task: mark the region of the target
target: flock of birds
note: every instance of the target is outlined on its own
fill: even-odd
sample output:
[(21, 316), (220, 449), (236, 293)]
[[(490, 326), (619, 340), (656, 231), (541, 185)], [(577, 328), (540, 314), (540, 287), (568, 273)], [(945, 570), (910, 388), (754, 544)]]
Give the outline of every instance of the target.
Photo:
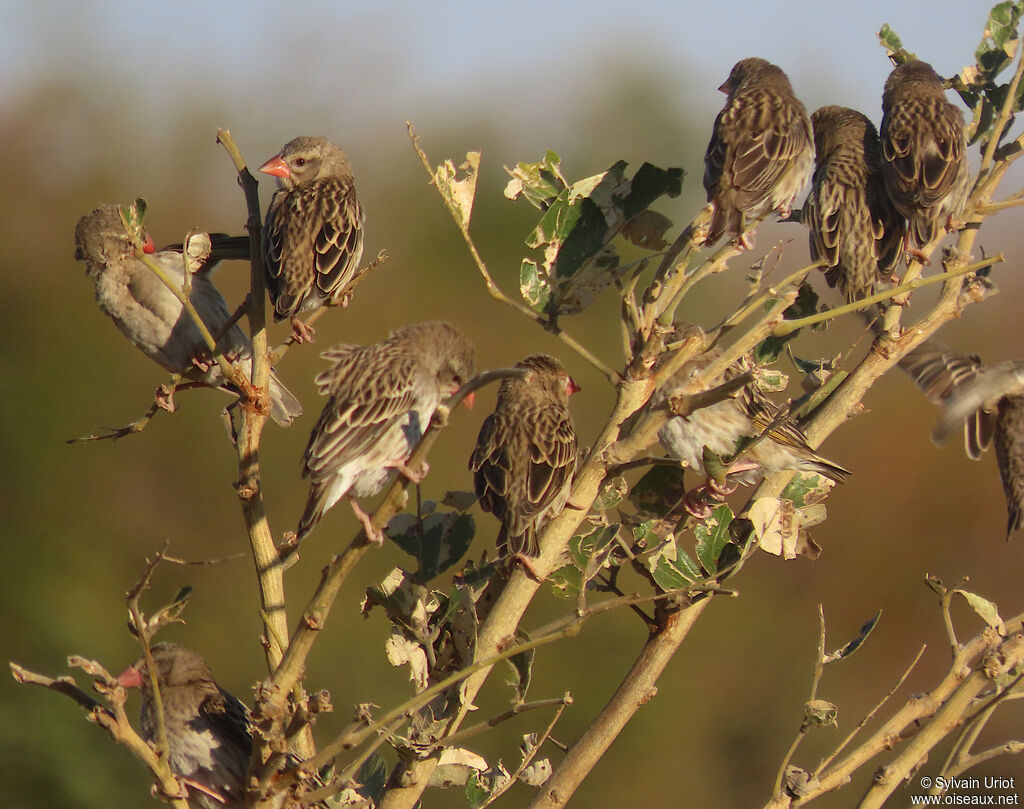
[[(757, 222), (774, 210), (786, 216), (809, 179), (812, 187), (800, 217), (810, 230), (811, 255), (824, 261), (827, 281), (851, 300), (862, 299), (890, 277), (903, 255), (915, 256), (947, 229), (955, 229), (970, 188), (962, 114), (946, 99), (941, 79), (926, 62), (909, 61), (894, 68), (885, 85), (880, 133), (861, 112), (829, 105), (808, 116), (780, 67), (751, 57), (737, 63), (720, 89), (728, 95), (706, 151), (704, 183), (712, 213), (703, 241), (710, 246), (725, 235), (749, 250)], [(312, 430), (301, 464), (311, 490), (296, 532), (302, 540), (333, 505), (346, 496), (372, 539), (382, 541), (356, 500), (378, 493), (397, 473), (418, 481), (427, 469), (409, 469), (407, 461), (439, 405), (474, 377), (475, 349), (463, 333), (448, 323), (435, 321), (402, 327), (374, 345), (337, 345), (322, 355), (331, 365), (315, 379), (326, 404)], [(517, 363), (520, 375), (503, 379), (494, 412), (484, 421), (469, 463), (480, 505), (500, 521), (499, 550), (530, 570), (541, 528), (566, 505), (580, 454), (568, 400), (579, 388), (559, 360), (537, 353)], [(263, 235), (265, 279), (275, 321), (289, 319), (296, 342), (311, 341), (314, 329), (300, 318), (339, 300), (359, 269), (363, 246), (363, 216), (349, 162), (341, 149), (321, 137), (295, 137), (259, 169), (280, 182), (268, 208)], [(101, 308), (134, 344), (162, 367), (198, 385), (234, 390), (180, 301), (140, 257), (118, 206), (106, 205), (80, 219), (76, 232), (76, 257), (84, 262)], [(172, 643), (153, 647), (155, 679), (162, 693), (172, 768), (203, 808), (241, 805), (251, 744), (244, 706), (217, 686), (201, 657)], [(730, 458), (743, 438), (759, 438), (727, 468), (735, 482), (751, 483), (769, 471), (802, 468), (841, 481), (850, 473), (812, 451), (798, 426), (778, 416), (779, 408), (751, 382), (732, 397), (667, 423), (658, 437), (670, 455), (705, 476), (703, 449)], [(984, 369), (976, 359), (928, 342), (903, 362), (933, 400), (946, 402), (949, 425), (970, 415), (975, 455), (995, 439), (1002, 469), (1019, 466), (1024, 453), (1013, 445), (1009, 419), (1021, 419), (1012, 385), (1024, 392), (1024, 373), (1019, 366)], [(191, 277), (190, 298), (224, 355), (246, 373), (251, 367), (252, 344), (231, 318), (209, 272), (221, 258), (248, 257), (248, 238), (214, 236), (204, 266)], [(152, 680), (142, 659), (120, 676), (122, 685), (142, 687), (142, 730), (152, 740), (156, 734)], [(285, 427), (303, 412), (298, 401), (274, 373), (269, 384), (270, 416)], [(142, 251), (178, 285), (185, 279), (180, 245), (157, 251), (148, 239)], [(709, 351), (682, 368), (651, 401), (651, 408), (682, 387), (715, 356)], [(725, 491), (709, 481), (687, 506), (698, 514)], [(1010, 499), (1010, 530), (1021, 526), (1024, 485)], [(742, 361), (725, 374), (730, 378), (747, 370)]]

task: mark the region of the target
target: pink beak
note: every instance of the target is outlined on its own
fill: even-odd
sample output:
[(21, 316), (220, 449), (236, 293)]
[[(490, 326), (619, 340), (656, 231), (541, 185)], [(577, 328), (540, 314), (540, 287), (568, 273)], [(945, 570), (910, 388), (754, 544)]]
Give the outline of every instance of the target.
[(567, 394), (571, 396), (573, 394), (581, 391), (582, 389), (575, 381), (571, 376), (567, 379), (566, 388)]
[(126, 688), (136, 688), (141, 687), (143, 680), (141, 673), (135, 666), (130, 666), (120, 673), (116, 679), (119, 685)]
[(462, 400), (462, 404), (469, 409), (473, 409), (475, 402), (475, 390), (465, 396)]
[(282, 159), (280, 155), (275, 155), (263, 164), (259, 169), (260, 172), (277, 177), (283, 178), (287, 178), (291, 176), (291, 170), (287, 163)]

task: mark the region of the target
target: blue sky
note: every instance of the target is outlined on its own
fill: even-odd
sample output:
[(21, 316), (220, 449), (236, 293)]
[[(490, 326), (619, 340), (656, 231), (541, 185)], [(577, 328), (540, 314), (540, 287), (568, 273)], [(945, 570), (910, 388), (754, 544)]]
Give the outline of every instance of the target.
[(990, 2), (798, 2), (791, 0), (758, 3), (583, 2), (386, 2), (224, 3), (189, 0), (174, 3), (120, 2), (17, 4), (3, 0), (5, 24), (0, 32), (1, 99), (47, 76), (144, 86), (151, 103), (199, 90), (224, 99), (257, 98), (269, 108), (287, 112), (294, 102), (321, 104), (341, 119), (408, 119), (427, 107), (456, 109), (501, 97), (512, 108), (535, 103), (539, 77), (552, 78), (549, 100), (570, 102), (581, 93), (593, 92), (598, 68), (610, 61), (631, 64), (717, 86), (737, 58), (759, 55), (784, 66), (809, 109), (832, 101), (862, 108), (875, 118), (887, 66), (873, 34), (888, 21), (912, 48), (945, 75), (959, 69), (978, 41)]

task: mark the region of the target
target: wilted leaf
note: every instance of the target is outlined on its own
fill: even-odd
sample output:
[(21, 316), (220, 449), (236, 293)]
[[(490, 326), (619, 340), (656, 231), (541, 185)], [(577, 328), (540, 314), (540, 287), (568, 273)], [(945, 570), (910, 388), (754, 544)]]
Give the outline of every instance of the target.
[(542, 786), (551, 776), (553, 769), (549, 759), (546, 758), (533, 762), (520, 773), (518, 780), (530, 786), (537, 787)]
[(798, 508), (813, 505), (821, 502), (835, 485), (834, 481), (816, 472), (802, 472), (796, 474), (780, 495), (782, 499), (790, 500)]
[[(509, 657), (507, 661), (512, 670), (512, 678), (507, 682), (516, 689), (516, 702), (524, 702), (532, 679), (532, 667), (536, 654), (536, 650), (530, 649)], [(517, 633), (521, 641), (530, 641), (530, 636), (521, 628)]]
[(445, 747), (429, 779), (429, 786), (437, 788), (445, 788), (453, 786), (466, 786), (471, 775), (477, 774), (488, 769), (488, 765), (485, 759), (478, 754), (467, 749)]
[(828, 664), (848, 657), (860, 648), (878, 623), (881, 615), (881, 609), (876, 615), (861, 627), (856, 637), (843, 646), (826, 655), (823, 664)]
[(557, 597), (564, 599), (576, 599), (582, 591), (583, 583), (583, 572), (577, 565), (569, 564), (555, 570), (548, 575), (548, 580), (551, 584), (553, 594)]
[(552, 200), (569, 185), (560, 172), (560, 156), (549, 149), (541, 161), (534, 163), (518, 163), (514, 169), (505, 168), (512, 178), (503, 192), (508, 199), (516, 200), (521, 193), (533, 206), (545, 211)]
[[(435, 170), (434, 183), (441, 195), (454, 209), (463, 228), (469, 228), (473, 205), (480, 159), (480, 151), (467, 153), (465, 162), (456, 170), (452, 160), (448, 159)], [(459, 178), (460, 170), (464, 175)]]
[(664, 250), (670, 245), (664, 238), (664, 234), (672, 225), (672, 221), (660, 213), (650, 210), (643, 210), (622, 227), (621, 235), (633, 244), (649, 250)]
[(1002, 2), (993, 7), (985, 27), (983, 38), (978, 47), (975, 54), (979, 71), (983, 76), (979, 76), (979, 81), (991, 80), (1010, 64), (1019, 45), (1018, 27), (1024, 8), (1024, 3), (1019, 2)]
[(805, 718), (811, 724), (828, 727), (837, 727), (837, 720), (838, 710), (837, 706), (825, 700), (817, 699), (805, 704)]
[(629, 487), (627, 482), (624, 477), (620, 476), (609, 478), (602, 482), (600, 491), (598, 495), (597, 501), (603, 509), (607, 510), (616, 507), (621, 504), (629, 491)]
[(796, 508), (791, 500), (778, 498), (763, 497), (756, 500), (748, 513), (756, 537), (762, 550), (785, 559), (794, 559), (798, 555), (806, 555), (813, 559), (820, 555), (820, 549), (810, 538), (804, 529), (804, 519), (802, 511)]
[(996, 630), (1000, 636), (1006, 636), (1006, 631), (1005, 624), (999, 615), (997, 606), (992, 602), (974, 593), (958, 588), (954, 592), (962, 595), (972, 608), (985, 622), (989, 626)]
[(524, 258), (520, 270), (520, 290), (523, 298), (530, 307), (537, 311), (546, 311), (549, 305), (551, 294), (551, 287), (546, 276), (541, 271), (536, 262), (528, 258)]
[(784, 373), (776, 369), (768, 368), (755, 367), (752, 371), (755, 384), (763, 391), (768, 392), (776, 392), (784, 390), (788, 385), (788, 376)]
[(417, 692), (424, 690), (429, 686), (429, 673), (427, 657), (424, 649), (420, 645), (398, 633), (394, 632), (385, 644), (386, 657), (392, 666), (399, 667), (408, 664), (410, 680), (414, 682)]

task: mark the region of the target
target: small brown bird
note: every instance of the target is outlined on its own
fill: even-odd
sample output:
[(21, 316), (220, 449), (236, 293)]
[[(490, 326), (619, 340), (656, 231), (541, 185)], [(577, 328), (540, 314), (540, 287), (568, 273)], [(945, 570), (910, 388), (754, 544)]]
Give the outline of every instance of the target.
[(826, 106), (815, 111), (811, 118), (814, 134), (816, 161), (811, 190), (803, 209), (802, 220), (810, 228), (810, 251), (812, 260), (826, 260), (825, 277), (830, 287), (839, 287), (849, 303), (874, 293), (876, 282), (888, 280), (901, 257), (906, 224), (889, 199), (882, 174), (879, 140), (874, 126), (867, 117), (854, 110), (837, 106)]
[(310, 437), (303, 459), (303, 477), (309, 477), (312, 484), (307, 504), (297, 530), (297, 540), (305, 538), (327, 510), (346, 494), (371, 540), (383, 541), (354, 498), (376, 495), (399, 470), (413, 481), (422, 477), (426, 470), (409, 470), (405, 465), (440, 403), (474, 375), (475, 352), (471, 343), (458, 329), (438, 320), (400, 328), (383, 341), (369, 346), (338, 345), (321, 354), (334, 365), (315, 378), (321, 394), (329, 397)]
[[(172, 643), (159, 643), (151, 648), (157, 684), (159, 688), (168, 745), (168, 765), (189, 791), (188, 800), (203, 809), (223, 809), (244, 806), (246, 773), (252, 749), (252, 740), (247, 709), (241, 702), (217, 685), (206, 662), (196, 653)], [(119, 684), (127, 688), (139, 687), (142, 695), (141, 718), (142, 735), (148, 742), (158, 742), (158, 710), (148, 667), (144, 656), (117, 677)]]
[(808, 181), (813, 167), (813, 140), (810, 122), (803, 104), (795, 97), (789, 79), (780, 68), (760, 58), (747, 58), (736, 63), (727, 80), (718, 88), (729, 97), (717, 118), (705, 157), (704, 186), (713, 209), (706, 244), (714, 244), (726, 232), (747, 250), (753, 248), (752, 225), (774, 209), (787, 217), (794, 201)]
[[(98, 303), (126, 337), (148, 356), (168, 371), (180, 374), (197, 384), (237, 392), (214, 361), (200, 332), (179, 299), (138, 256), (117, 205), (110, 204), (97, 209), (79, 220), (75, 236), (76, 247), (75, 258), (85, 263), (87, 275), (93, 282)], [(212, 282), (211, 272), (216, 262), (209, 260), (191, 276), (190, 299), (210, 333), (217, 338), (231, 318), (225, 301)], [(272, 419), (286, 427), (302, 412), (301, 404), (272, 372), (269, 384)], [(251, 374), (251, 344), (240, 328), (235, 324), (218, 339), (218, 345), (229, 360), (238, 363), (247, 375)], [(178, 287), (182, 284), (185, 273), (182, 254), (172, 251), (153, 252), (151, 239), (144, 251)]]
[[(940, 230), (961, 214), (968, 194), (969, 179), (963, 118), (960, 110), (946, 99), (941, 78), (928, 63), (912, 60), (898, 66), (888, 75), (883, 94), (883, 115), (880, 132), (883, 177), (890, 197), (896, 208), (908, 221), (906, 247), (912, 241), (919, 249), (935, 239)], [(920, 250), (907, 250), (912, 256), (923, 260)]]
[[(206, 662), (198, 653), (173, 643), (160, 643), (150, 647), (159, 691), (168, 745), (168, 764), (187, 789), (190, 805), (208, 809), (233, 809), (245, 806), (245, 786), (252, 747), (252, 729), (249, 711), (244, 704), (216, 683)], [(154, 744), (158, 741), (159, 731), (158, 709), (148, 665), (144, 656), (118, 676), (118, 683), (125, 688), (139, 688), (142, 696), (140, 719), (143, 737)], [(276, 809), (298, 805), (288, 793), (282, 792), (274, 797), (271, 804)], [(304, 777), (298, 788), (307, 791), (324, 785), (317, 775)], [(290, 752), (286, 758), (286, 770), (302, 761)]]
[(529, 371), (527, 377), (507, 377), (500, 386), (495, 411), (483, 422), (468, 468), (474, 473), (475, 490), (484, 511), (492, 513), (502, 523), (497, 542), (500, 555), (536, 557), (539, 553), (538, 535), (543, 526), (565, 506), (578, 460), (578, 442), (568, 405), (570, 396), (581, 389), (557, 359), (545, 354), (533, 354), (518, 362), (515, 367)]
[(262, 165), (260, 171), (278, 178), (280, 186), (267, 210), (263, 232), (263, 249), (267, 286), (276, 322), (289, 317), (297, 341), (311, 341), (314, 330), (298, 317), (333, 301), (355, 275), (362, 255), (364, 214), (356, 193), (351, 165), (341, 149), (320, 137), (300, 136), (286, 143), (280, 152)]
[(994, 442), (999, 470), (1007, 506), (1007, 540), (1024, 525), (1024, 361), (1018, 360), (985, 367), (977, 355), (958, 352), (932, 340), (927, 340), (909, 353), (900, 361), (900, 367), (911, 375), (930, 401), (944, 407), (932, 437), (942, 443), (959, 424), (963, 423), (966, 455), (976, 461)]
[[(837, 482), (843, 482), (851, 472), (813, 452), (800, 428), (789, 419), (780, 419), (780, 409), (751, 381), (731, 397), (694, 411), (686, 416), (675, 416), (659, 431), (659, 441), (671, 456), (702, 475), (707, 475), (703, 454), (705, 446), (724, 460), (734, 456), (741, 441), (754, 439), (726, 469), (729, 478), (745, 485), (758, 481), (768, 472), (795, 470), (817, 473)], [(754, 369), (748, 360), (742, 360), (727, 369), (722, 379), (706, 381), (698, 390), (692, 389), (692, 380), (720, 354), (716, 348), (689, 361), (667, 381), (651, 399), (651, 406), (657, 406), (677, 392), (700, 393)], [(709, 477), (705, 485), (687, 494), (686, 509), (695, 516), (704, 517), (710, 512), (707, 497), (731, 493), (736, 486), (722, 486)]]

